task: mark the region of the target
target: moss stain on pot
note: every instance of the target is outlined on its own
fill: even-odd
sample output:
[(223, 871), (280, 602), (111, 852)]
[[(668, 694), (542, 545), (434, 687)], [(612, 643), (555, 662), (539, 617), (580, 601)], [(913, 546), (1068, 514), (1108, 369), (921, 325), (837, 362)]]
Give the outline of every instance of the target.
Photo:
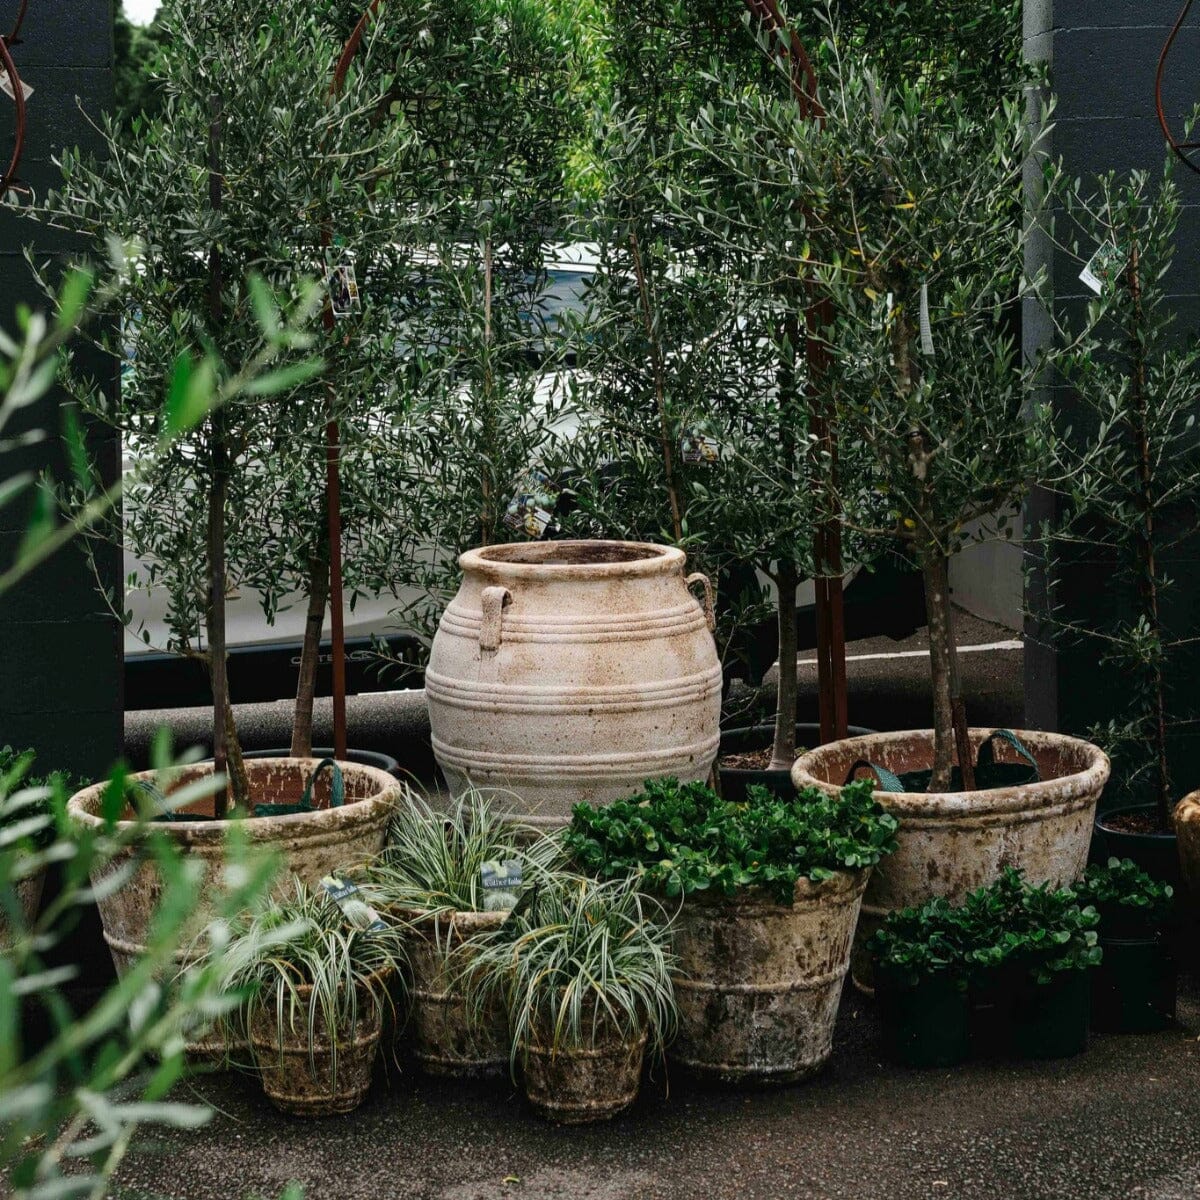
[(668, 1055), (690, 1072), (730, 1082), (792, 1083), (818, 1072), (831, 1055), (834, 1026), (863, 893), (870, 871), (842, 872), (823, 882), (798, 881), (792, 907), (772, 900), (752, 891), (728, 898), (696, 893), (687, 898), (677, 919), (675, 946), (680, 966), (674, 980), (679, 1011), (679, 1034)]

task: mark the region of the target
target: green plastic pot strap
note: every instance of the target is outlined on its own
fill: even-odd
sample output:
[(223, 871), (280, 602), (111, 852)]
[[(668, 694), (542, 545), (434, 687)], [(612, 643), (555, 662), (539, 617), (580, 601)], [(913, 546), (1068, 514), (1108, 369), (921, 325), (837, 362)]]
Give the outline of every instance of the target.
[[(1040, 781), (1040, 771), (1037, 761), (1011, 730), (1001, 729), (992, 732), (980, 745), (976, 765), (976, 789), (982, 790), (1019, 785)], [(927, 791), (932, 772), (926, 769), (898, 774), (881, 765), (860, 759), (852, 765), (845, 782), (851, 782), (860, 768), (866, 768), (875, 774), (880, 790), (898, 793), (921, 793)], [(998, 740), (1007, 742), (1029, 765), (996, 762), (995, 744)], [(955, 767), (951, 790), (961, 790), (961, 772)]]
[(330, 808), (343, 807), (345, 795), (344, 777), (341, 769), (334, 759), (326, 758), (321, 760), (309, 778), (299, 803), (295, 805), (273, 804), (257, 804), (254, 809), (254, 816), (259, 817), (281, 816), (313, 812), (312, 793), (317, 779), (325, 768), (330, 768), (331, 774)]
[(907, 790), (900, 777), (887, 768), (864, 759), (860, 759), (854, 763), (848, 774), (845, 782), (848, 784), (854, 780), (857, 771), (861, 768), (866, 768), (874, 773), (880, 790), (891, 792), (902, 793)]

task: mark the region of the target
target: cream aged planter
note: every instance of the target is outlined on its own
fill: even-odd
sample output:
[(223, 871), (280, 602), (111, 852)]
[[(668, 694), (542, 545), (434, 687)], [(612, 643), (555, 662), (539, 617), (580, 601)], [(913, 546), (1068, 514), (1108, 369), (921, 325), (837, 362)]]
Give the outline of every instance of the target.
[[(28, 930), (38, 916), (46, 875), (45, 867), (19, 881), (13, 886), (21, 909), (24, 928)], [(4, 911), (0, 911), (0, 951), (11, 946), (13, 934)]]
[[(875, 791), (877, 801), (899, 819), (898, 850), (877, 865), (865, 896), (853, 964), (854, 983), (869, 989), (869, 964), (863, 946), (888, 912), (942, 896), (960, 904), (969, 892), (993, 882), (1007, 865), (1022, 868), (1031, 882), (1063, 886), (1077, 880), (1086, 864), (1096, 804), (1109, 774), (1109, 759), (1100, 749), (1087, 742), (1058, 734), (1017, 731), (1017, 736), (1038, 762), (1042, 781), (1018, 786), (962, 793), (900, 793)], [(932, 759), (932, 732), (927, 730), (876, 734), (834, 742), (803, 755), (792, 768), (792, 779), (798, 789), (813, 787), (836, 796), (858, 760), (872, 761), (898, 774), (928, 767)], [(975, 750), (994, 731), (974, 728), (969, 733)]]
[(1195, 791), (1184, 797), (1174, 809), (1173, 816), (1182, 877), (1194, 910), (1200, 899), (1200, 791)]
[(840, 872), (824, 882), (798, 881), (793, 906), (777, 903), (755, 889), (730, 897), (693, 893), (685, 899), (676, 922), (674, 946), (680, 962), (674, 981), (679, 1017), (679, 1033), (667, 1054), (688, 1071), (730, 1082), (791, 1083), (817, 1072), (831, 1056), (834, 1027), (868, 871)]
[(593, 1047), (561, 1047), (555, 1050), (531, 1045), (522, 1047), (524, 1063), (524, 1086), (530, 1105), (543, 1117), (561, 1124), (582, 1124), (610, 1119), (629, 1107), (637, 1098), (648, 1035), (643, 1032), (637, 1040), (625, 1041), (618, 1037), (599, 1038)]
[[(318, 1011), (310, 1039), (307, 1010), (312, 987), (300, 984), (298, 1014), (292, 1026), (280, 1030), (274, 1009), (256, 1009), (249, 1023), (250, 1046), (264, 1090), (274, 1107), (293, 1116), (315, 1117), (350, 1112), (359, 1106), (370, 1088), (381, 1037), (382, 1013), (365, 988), (359, 990), (359, 1021), (352, 1027), (335, 1030), (332, 1037), (323, 1017)], [(337, 1044), (336, 1068), (331, 1046), (335, 1036)]]
[(510, 1052), (507, 1020), (501, 1008), (481, 1027), (470, 1021), (463, 993), (457, 981), (468, 964), (461, 954), (449, 959), (467, 938), (498, 929), (509, 912), (457, 912), (433, 916), (412, 910), (391, 909), (389, 915), (410, 924), (408, 948), (411, 977), (410, 1027), (415, 1058), (424, 1072), (432, 1076), (464, 1078), (502, 1075), (508, 1068)]
[[(343, 807), (329, 809), (329, 772), (320, 775), (312, 793), (316, 811), (291, 815), (241, 819), (236, 823), (250, 844), (283, 856), (275, 887), (278, 896), (292, 889), (292, 875), (311, 885), (329, 873), (372, 857), (382, 849), (389, 815), (399, 793), (399, 785), (390, 775), (373, 768), (342, 762), (346, 798)], [(124, 972), (143, 953), (147, 932), (162, 893), (162, 879), (152, 860), (138, 864), (127, 883), (98, 900), (105, 936), (119, 974)], [(199, 903), (180, 945), (186, 947), (217, 914), (227, 837), (235, 821), (196, 820), (156, 823), (154, 830), (171, 839), (182, 854), (203, 861), (206, 877)], [(297, 803), (319, 760), (284, 758), (246, 761), (252, 799), (256, 803)], [(104, 784), (95, 785), (77, 793), (69, 802), (70, 817), (81, 826), (99, 827)], [(212, 773), (212, 764), (199, 764), (172, 772), (165, 792)], [(93, 875), (94, 886), (135, 858), (132, 848)], [(202, 817), (213, 813), (212, 797), (182, 810)], [(132, 778), (162, 784), (152, 771)], [(186, 949), (175, 954), (181, 966), (187, 962)]]
[[(718, 749), (722, 671), (712, 635), (711, 586), (703, 575), (685, 576), (685, 555), (677, 549), (647, 544), (598, 541), (564, 541), (503, 545), (469, 551), (460, 558), (463, 584), (444, 614), (432, 648), (426, 681), (434, 754), (455, 795), (472, 786), (507, 791), (520, 819), (543, 828), (562, 825), (578, 801), (601, 804), (630, 795), (648, 778), (674, 776), (686, 781), (706, 779)], [(705, 590), (703, 606), (687, 589), (698, 582)]]

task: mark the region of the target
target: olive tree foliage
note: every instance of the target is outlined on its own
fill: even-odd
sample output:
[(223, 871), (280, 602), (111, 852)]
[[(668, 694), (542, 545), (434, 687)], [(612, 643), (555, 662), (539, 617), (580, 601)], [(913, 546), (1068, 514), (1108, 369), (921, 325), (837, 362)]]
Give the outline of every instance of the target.
[[(1200, 440), (1195, 423), (1200, 409), (1200, 338), (1195, 327), (1180, 328), (1167, 293), (1191, 290), (1174, 259), (1182, 199), (1169, 166), (1164, 178), (1142, 172), (1065, 185), (1054, 232), (1066, 251), (1083, 267), (1097, 252), (1108, 257), (1109, 269), (1098, 273), (1102, 291), (1073, 322), (1049, 295), (1043, 309), (1056, 320), (1058, 337), (1045, 359), (1061, 399), (1053, 457), (1057, 472), (1058, 518), (1028, 535), (1040, 551), (1048, 588), (1032, 614), (1043, 630), (1064, 644), (1093, 653), (1120, 692), (1119, 714), (1089, 731), (1113, 756), (1116, 789), (1127, 798), (1153, 797), (1160, 829), (1169, 830), (1171, 811), (1180, 794), (1198, 785), (1194, 774), (1178, 780), (1193, 756), (1200, 718), (1191, 681), (1199, 643), (1188, 598), (1180, 596), (1173, 565), (1189, 555), (1200, 513)], [(1104, 603), (1059, 603), (1059, 588), (1080, 560), (1109, 567)]]
[(428, 637), (458, 585), (457, 554), (471, 547), (526, 536), (505, 523), (508, 504), (532, 470), (553, 466), (557, 401), (551, 381), (561, 351), (545, 312), (546, 264), (564, 224), (568, 155), (580, 118), (572, 96), (576, 67), (567, 28), (535, 0), (495, 0), (458, 9), (467, 23), (456, 79), (455, 117), (438, 131), (446, 161), (448, 206), (431, 242), (419, 285), (422, 303), (405, 321), (406, 355), (426, 383), (412, 403), (389, 414), (393, 469), (401, 483), (397, 518), (407, 540), (405, 552), (392, 561), (393, 578), (404, 591), (403, 618)]
[(1024, 379), (1010, 314), (1022, 287), (1023, 234), (1019, 217), (1023, 167), (1036, 134), (1029, 130), (1020, 93), (1000, 95), (982, 112), (967, 88), (956, 87), (956, 59), (889, 86), (826, 10), (822, 41), (813, 47), (826, 120), (802, 122), (789, 98), (766, 90), (749, 94), (728, 80), (720, 100), (702, 110), (687, 134), (688, 143), (716, 165), (707, 193), (689, 197), (688, 208), (715, 240), (743, 250), (747, 243), (772, 247), (771, 273), (829, 301), (834, 320), (820, 329), (833, 363), (809, 385), (824, 390), (844, 458), (836, 507), (849, 533), (899, 543), (923, 571), (928, 612), (935, 740), (933, 789), (949, 787), (958, 731), (964, 732), (947, 577), (947, 560), (974, 537), (1006, 533), (1006, 516), (1046, 465), (1045, 414), (1023, 414)]
[[(361, 291), (361, 306), (327, 330), (314, 312), (310, 330), (326, 361), (326, 377), (318, 380), (306, 359), (284, 364), (268, 399), (255, 385), (174, 448), (128, 498), (124, 536), (146, 571), (133, 585), (158, 589), (168, 598), (169, 649), (208, 660), (220, 619), (207, 583), (214, 558), (214, 503), (231, 588), (249, 582), (261, 589), (268, 612), (315, 598), (328, 557), (322, 499), (327, 419), (340, 421), (350, 446), (397, 384), (392, 297), (441, 200), (428, 181), (439, 166), (437, 147), (429, 145), (393, 94), (411, 95), (431, 71), (420, 21), (434, 6), (410, 5), (416, 26), (407, 41), (385, 43), (374, 21), (340, 91), (329, 87), (341, 42), (318, 8), (299, 2), (169, 0), (158, 18), (164, 29), (162, 114), (124, 129), (106, 123), (107, 154), (95, 162), (66, 155), (63, 187), (46, 201), (43, 216), (98, 239), (114, 235), (134, 248), (118, 303), (123, 316), (121, 339), (133, 358), (118, 401), (97, 403), (86, 389), (79, 402), (93, 415), (118, 427), (134, 455), (157, 434), (161, 414), (153, 404), (182, 349), (212, 348), (222, 362), (242, 361), (260, 323), (277, 323), (267, 292), (294, 300), (309, 278), (342, 266), (354, 268)], [(386, 524), (390, 475), (348, 452), (342, 480), (349, 514)], [(378, 564), (348, 573), (352, 586), (376, 586)], [(247, 282), (252, 271), (264, 282), (257, 288)]]
[[(249, 857), (232, 841), (223, 892), (215, 904), (217, 924), (197, 931), (194, 916), (207, 884), (198, 864), (184, 859), (144, 816), (117, 823), (126, 808), (129, 776), (118, 767), (105, 785), (102, 827), (80, 830), (66, 815), (67, 783), (57, 772), (36, 785), (29, 774), (33, 755), (5, 756), (0, 773), (0, 1173), (15, 1200), (51, 1200), (68, 1195), (100, 1200), (142, 1125), (194, 1128), (211, 1118), (211, 1109), (169, 1098), (169, 1090), (185, 1071), (184, 1040), (187, 1032), (216, 1018), (238, 1001), (224, 992), (212, 965), (177, 973), (177, 953), (197, 938), (219, 953), (232, 915), (264, 894), (275, 869), (271, 861)], [(13, 333), (0, 331), (0, 507), (26, 504), (25, 532), (13, 560), (0, 562), (0, 596), (19, 584), (31, 571), (111, 511), (120, 498), (120, 482), (103, 487), (94, 480), (78, 422), (68, 416), (68, 457), (75, 473), (76, 504), (60, 517), (54, 483), (11, 468), (12, 454), (52, 435), (36, 428), (10, 435), (20, 415), (45, 398), (79, 329), (121, 289), (107, 279), (98, 285), (90, 269), (70, 271), (56, 292), (53, 316), (22, 308)], [(152, 862), (164, 887), (142, 958), (80, 1015), (70, 995), (79, 973), (68, 952), (82, 912), (99, 896), (92, 877), (105, 880), (100, 887), (120, 887), (141, 862)], [(181, 348), (172, 387), (159, 397), (159, 437), (146, 459), (165, 453), (209, 414), (256, 382), (269, 391), (272, 364), (302, 345), (307, 311), (285, 326), (261, 330), (250, 361), (223, 371), (207, 351), (195, 358)], [(48, 870), (56, 872), (61, 884), (40, 910), (32, 900)], [(214, 781), (174, 794), (171, 804), (189, 804), (217, 785)], [(159, 739), (153, 765), (165, 770), (170, 762), (169, 746)]]
[[(770, 300), (745, 285), (760, 247), (719, 245), (704, 230), (675, 212), (696, 190), (700, 162), (678, 133), (717, 92), (709, 67), (718, 59), (746, 90), (779, 86), (774, 72), (742, 22), (743, 5), (722, 0), (687, 6), (671, 0), (611, 0), (607, 7), (611, 95), (596, 114), (594, 144), (600, 192), (592, 229), (600, 260), (589, 291), (587, 317), (574, 332), (578, 369), (570, 400), (581, 430), (570, 445), (572, 484), (579, 506), (568, 527), (589, 534), (675, 543), (720, 584), (718, 640), (728, 656), (740, 629), (767, 612), (756, 570), (772, 581), (793, 647), (796, 580), (811, 571), (811, 510), (805, 472), (802, 391), (791, 363), (782, 375), (765, 329), (784, 318)], [(787, 762), (794, 758), (795, 669), (782, 680), (779, 705)], [(791, 471), (794, 486), (781, 490), (779, 480)]]

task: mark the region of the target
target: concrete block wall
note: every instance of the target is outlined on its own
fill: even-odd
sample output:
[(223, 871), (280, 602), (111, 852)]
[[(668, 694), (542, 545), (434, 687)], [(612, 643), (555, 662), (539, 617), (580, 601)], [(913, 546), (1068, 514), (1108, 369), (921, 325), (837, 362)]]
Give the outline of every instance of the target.
[[(1154, 82), (1159, 53), (1181, 6), (1174, 0), (1025, 0), (1026, 54), (1049, 65), (1057, 106), (1051, 151), (1063, 159), (1068, 174), (1085, 178), (1105, 171), (1160, 170), (1168, 153), (1155, 113)], [(1026, 719), (1031, 727), (1083, 732), (1092, 724), (1120, 714), (1127, 685), (1100, 661), (1095, 650), (1065, 650), (1039, 641), (1034, 627), (1026, 630)], [(1200, 326), (1200, 178), (1181, 168), (1176, 173), (1185, 205), (1179, 232), (1177, 261), (1167, 285), (1179, 329), (1195, 335)], [(1200, 102), (1200, 12), (1194, 12), (1176, 44), (1164, 98), (1169, 115), (1178, 122)], [(1077, 613), (1108, 615), (1122, 602), (1108, 562), (1087, 561), (1072, 565), (1060, 597)], [(1171, 567), (1178, 581), (1174, 594), (1176, 626), (1200, 626), (1200, 546), (1184, 545)], [(1032, 246), (1029, 266), (1047, 265), (1055, 283), (1057, 304), (1065, 310), (1081, 307), (1090, 295), (1078, 279), (1080, 264), (1046, 243)], [(1028, 301), (1024, 316), (1025, 349), (1035, 354), (1046, 333), (1046, 318), (1036, 304)], [(1178, 746), (1177, 784), (1200, 787), (1189, 752)], [(1025, 512), (1027, 524), (1051, 514), (1051, 503), (1045, 495), (1033, 495)], [(1050, 390), (1045, 394), (1054, 404), (1070, 404), (1070, 397)], [(1033, 599), (1041, 585), (1036, 562), (1031, 559)], [(1183, 664), (1181, 682), (1190, 687), (1195, 664)], [(1108, 796), (1105, 803), (1117, 804), (1124, 797)]]
[[(77, 775), (94, 776), (109, 768), (121, 749), (121, 643), (115, 621), (103, 614), (91, 573), (79, 551), (68, 548), (0, 600), (0, 744), (36, 748), (42, 769), (63, 768)], [(14, 57), (23, 78), (35, 91), (28, 103), (28, 131), (20, 178), (41, 194), (58, 178), (54, 158), (71, 145), (98, 152), (100, 142), (91, 124), (111, 102), (113, 81), (112, 5), (109, 0), (57, 0), (31, 3)], [(29, 246), (38, 260), (59, 265), (72, 248), (67, 238), (0, 207), (0, 327), (12, 329), (17, 304), (39, 305), (42, 299), (23, 252)], [(53, 392), (22, 416), (19, 428), (41, 428), (49, 435), (39, 445), (0, 457), (0, 474), (32, 467), (62, 476), (66, 468), (57, 436), (61, 428), (60, 395)], [(20, 505), (0, 509), (0, 563), (9, 561), (23, 529), (25, 511)], [(95, 430), (94, 449), (110, 477), (119, 464), (119, 446), (112, 435)], [(106, 386), (115, 386), (115, 364), (79, 347), (80, 361)], [(13, 128), (13, 105), (0, 94), (0, 153), (7, 163)], [(110, 582), (120, 583), (120, 558), (114, 551), (101, 554), (102, 570)], [(18, 0), (0, 0), (0, 24), (7, 32), (15, 16)]]

